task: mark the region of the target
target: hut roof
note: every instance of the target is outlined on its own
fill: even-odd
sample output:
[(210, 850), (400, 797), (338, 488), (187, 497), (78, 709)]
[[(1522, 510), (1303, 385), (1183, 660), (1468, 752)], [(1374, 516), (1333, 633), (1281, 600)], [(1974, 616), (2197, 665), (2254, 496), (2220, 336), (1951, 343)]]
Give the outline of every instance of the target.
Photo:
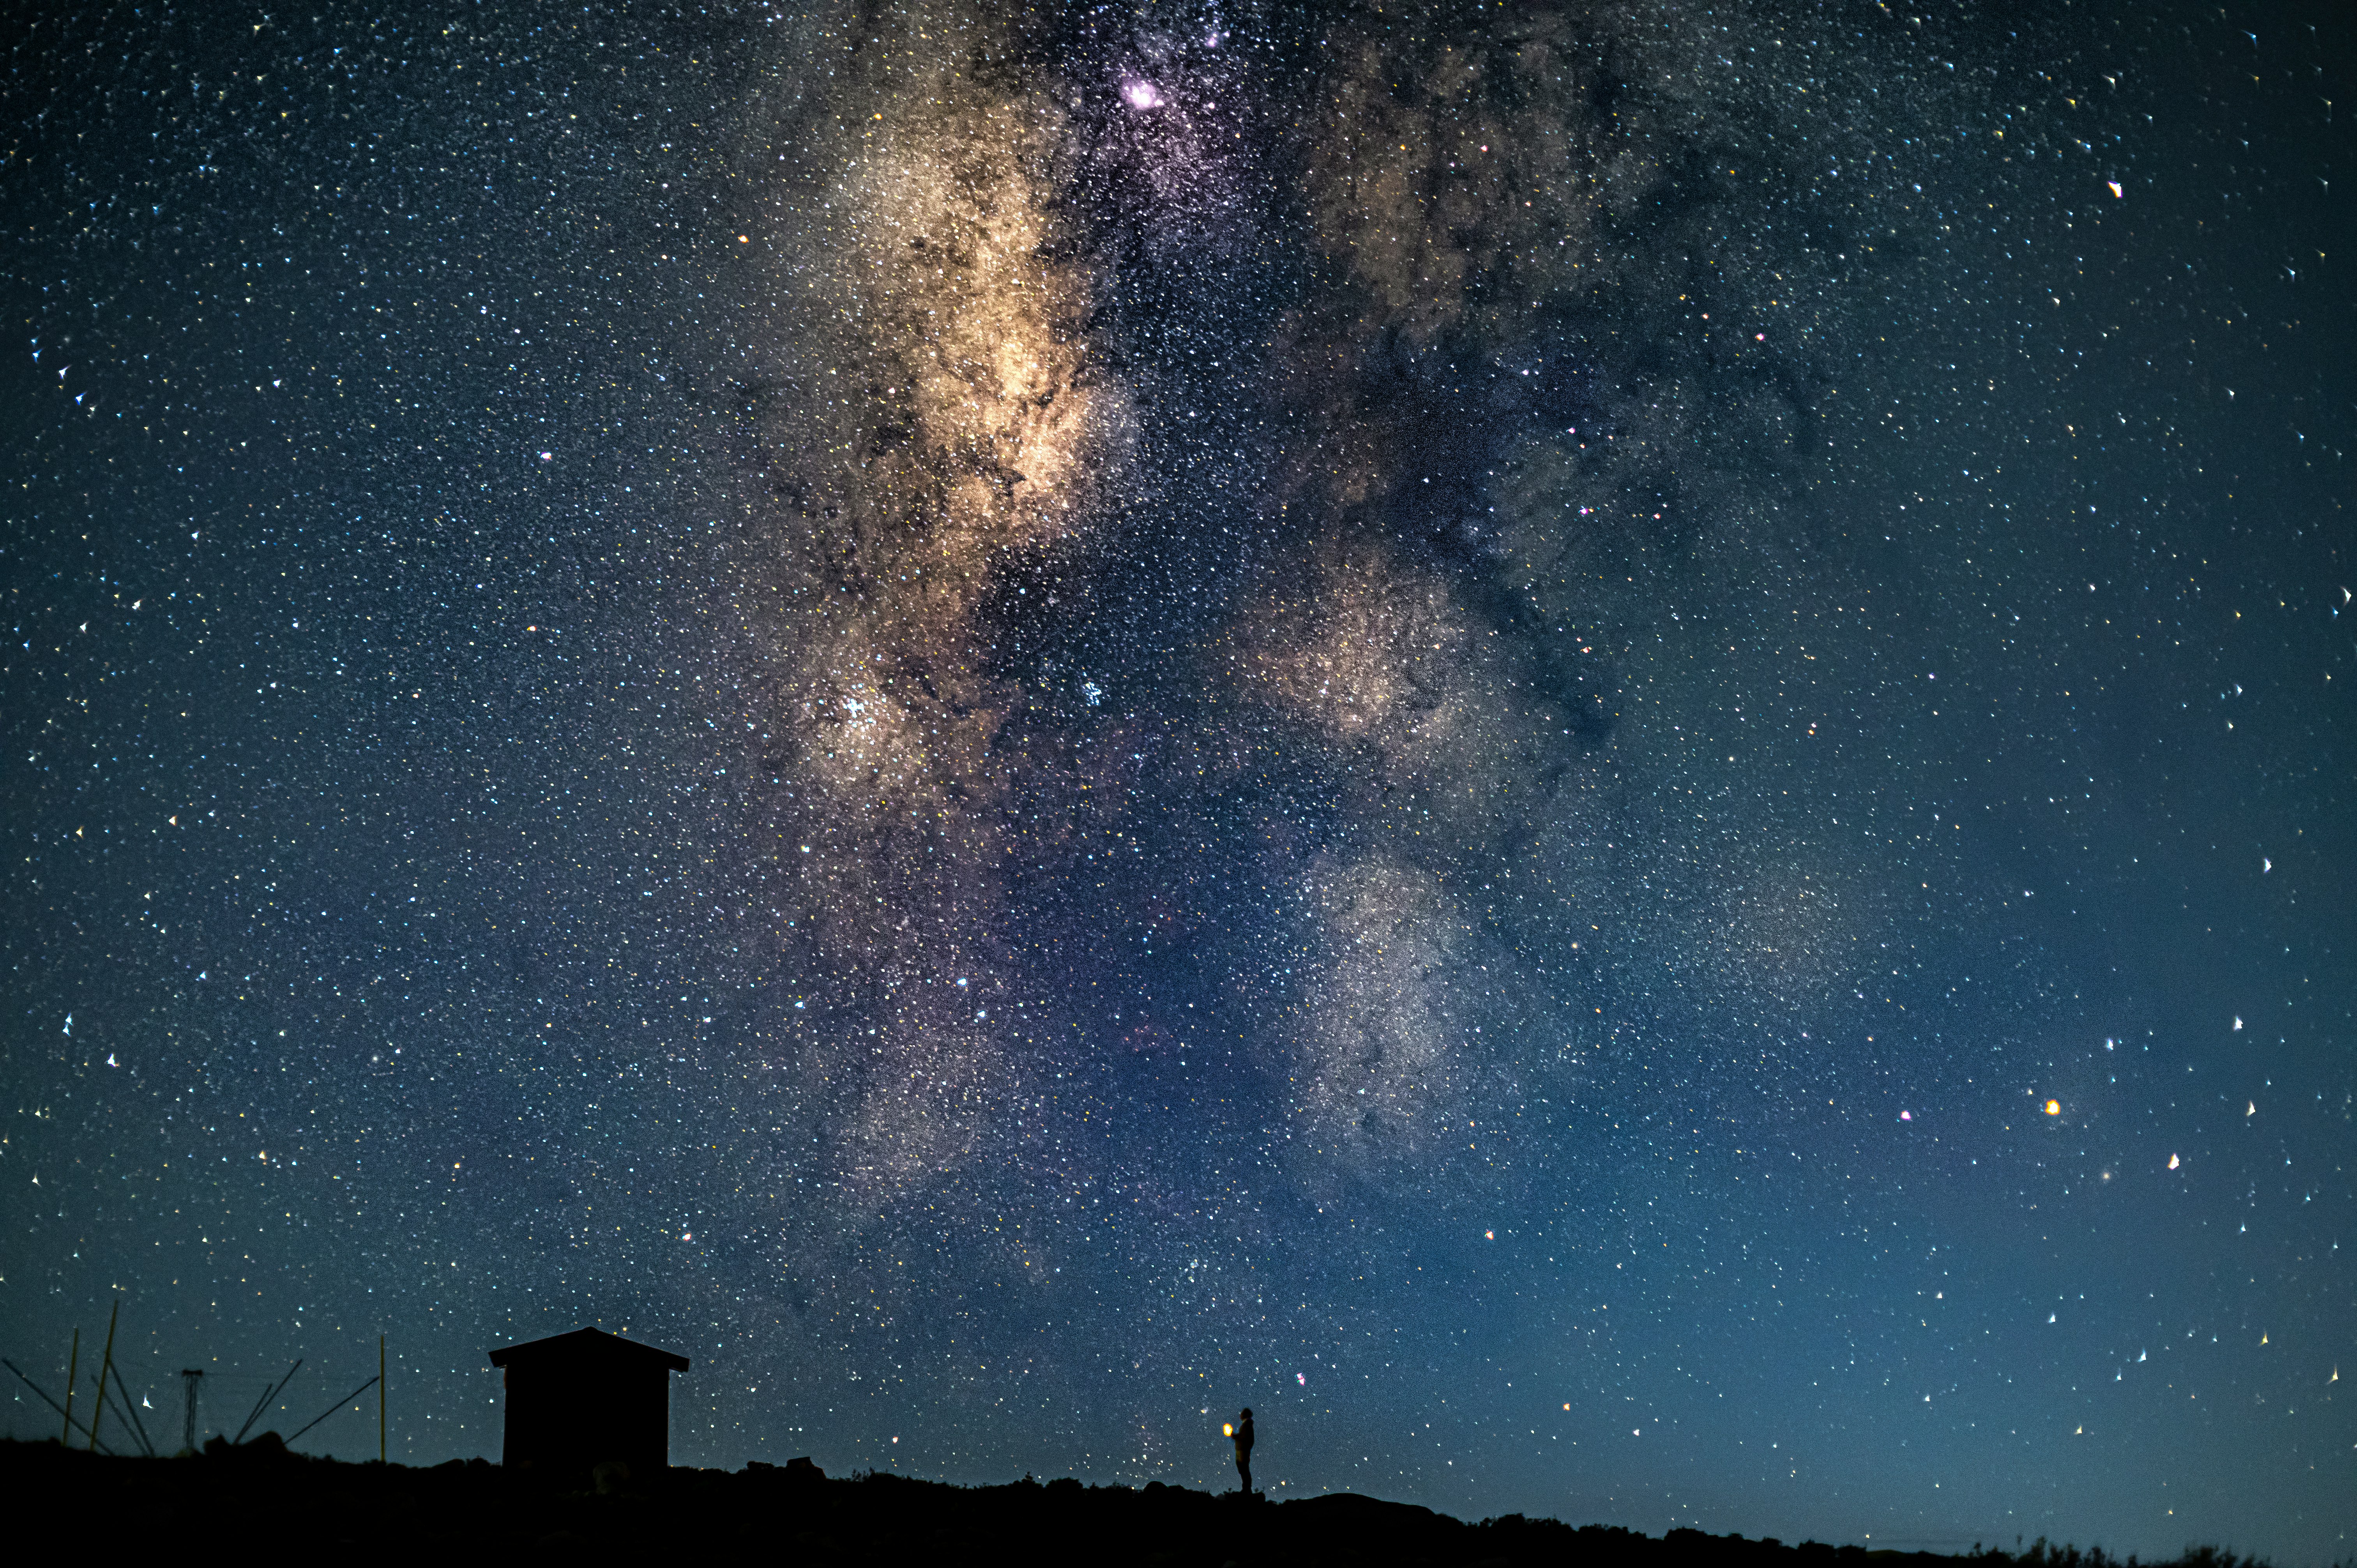
[(671, 1371), (686, 1371), (691, 1365), (689, 1359), (648, 1344), (608, 1334), (592, 1327), (584, 1327), (567, 1333), (496, 1348), (488, 1352), (490, 1364), (502, 1369), (521, 1361), (555, 1360), (586, 1366), (655, 1362)]

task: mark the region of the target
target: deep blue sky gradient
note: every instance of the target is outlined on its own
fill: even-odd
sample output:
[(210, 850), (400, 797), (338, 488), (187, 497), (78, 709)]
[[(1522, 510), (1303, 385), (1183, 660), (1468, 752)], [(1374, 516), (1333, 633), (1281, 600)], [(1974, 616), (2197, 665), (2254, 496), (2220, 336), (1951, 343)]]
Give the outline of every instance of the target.
[[(677, 1461), (1221, 1485), (1220, 1419), (1250, 1402), (1275, 1495), (1348, 1487), (1454, 1511), (1944, 1547), (2042, 1535), (2151, 1554), (2209, 1540), (2298, 1564), (2347, 1560), (2357, 1478), (2352, 1270), (2352, 736), (2351, 41), (2331, 7), (1209, 8), (837, 16), (755, 6), (235, 16), (216, 8), (70, 8), (17, 30), (5, 74), (0, 830), (6, 833), (0, 1342), (49, 1380), (121, 1294), (124, 1379), (178, 1432), (178, 1368), (209, 1369), (207, 1426), (227, 1426), (298, 1355), (282, 1431), (393, 1356), (396, 1457), (497, 1454), (492, 1346), (592, 1322), (694, 1357), (673, 1401)], [(902, 372), (949, 313), (991, 311), (1098, 421), (1061, 480), (1027, 446), (966, 503)], [(863, 295), (938, 213), (883, 197), (980, 179), (989, 136), (1034, 208), (1046, 317), (1016, 295)], [(844, 699), (808, 696), (857, 646), (983, 738), (934, 785), (850, 779)], [(1527, 189), (1424, 157), (1374, 123), (1527, 134)], [(305, 1445), (359, 1457), (371, 1423), (347, 1412)], [(1513, 199), (1565, 201), (1560, 258)], [(1005, 498), (1064, 484), (1053, 531)], [(19, 1389), (8, 1432), (52, 1430)]]

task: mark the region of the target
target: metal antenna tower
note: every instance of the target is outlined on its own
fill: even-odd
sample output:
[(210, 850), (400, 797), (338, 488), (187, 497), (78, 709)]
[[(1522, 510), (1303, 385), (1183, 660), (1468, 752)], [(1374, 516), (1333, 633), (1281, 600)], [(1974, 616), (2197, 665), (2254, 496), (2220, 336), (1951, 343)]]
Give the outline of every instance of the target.
[(183, 1369), (180, 1375), (185, 1382), (184, 1448), (190, 1452), (196, 1451), (198, 1429), (198, 1411), (199, 1381), (205, 1373), (200, 1369)]

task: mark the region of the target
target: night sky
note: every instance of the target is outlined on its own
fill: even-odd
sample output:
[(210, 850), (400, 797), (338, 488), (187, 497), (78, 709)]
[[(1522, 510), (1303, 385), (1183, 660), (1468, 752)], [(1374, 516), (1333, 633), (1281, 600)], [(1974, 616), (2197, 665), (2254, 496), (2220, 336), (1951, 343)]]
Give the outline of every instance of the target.
[[(2357, 1521), (2357, 612), (2346, 455), (2357, 406), (2357, 53), (2341, 7), (1679, 3), (1252, 5), (1116, 5), (56, 7), (10, 29), (0, 143), (2, 587), (0, 1343), (53, 1391), (122, 1302), (117, 1361), (176, 1444), (181, 1367), (206, 1367), (209, 1432), (305, 1359), (266, 1424), (290, 1432), (392, 1354), (392, 1455), (414, 1464), (499, 1451), (496, 1346), (592, 1323), (693, 1357), (672, 1395), (677, 1463), (1232, 1486), (1220, 1420), (1253, 1404), (1271, 1497), (1349, 1488), (1450, 1510), (1957, 1550), (2042, 1536), (2153, 1553), (2207, 1540), (2305, 1565), (2348, 1559)], [(299, 1445), (373, 1457), (373, 1396)], [(55, 1434), (57, 1419), (11, 1379), (8, 1434)]]

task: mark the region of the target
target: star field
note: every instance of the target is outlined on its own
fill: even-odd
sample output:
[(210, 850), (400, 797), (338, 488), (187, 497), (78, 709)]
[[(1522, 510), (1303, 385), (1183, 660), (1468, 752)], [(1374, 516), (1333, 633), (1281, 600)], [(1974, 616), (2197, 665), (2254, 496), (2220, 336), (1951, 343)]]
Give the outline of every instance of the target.
[[(2352, 604), (2347, 30), (2330, 10), (1724, 5), (1253, 6), (1105, 6), (39, 13), (9, 47), (0, 703), (5, 1008), (0, 1339), (48, 1382), (120, 1298), (125, 1392), (171, 1412), (198, 1365), (215, 1431), (305, 1359), (266, 1420), (289, 1432), (391, 1348), (393, 1456), (498, 1455), (493, 1346), (595, 1323), (693, 1357), (672, 1402), (674, 1461), (1222, 1486), (1221, 1421), (1252, 1404), (1271, 1496), (1351, 1488), (1450, 1510), (1957, 1550), (2040, 1536), (2151, 1555), (2209, 1541), (2293, 1563), (2345, 1560), (2357, 1469), (2352, 1269)], [(300, 1445), (360, 1457), (371, 1423), (347, 1410)], [(17, 1384), (11, 1436), (55, 1420)]]

